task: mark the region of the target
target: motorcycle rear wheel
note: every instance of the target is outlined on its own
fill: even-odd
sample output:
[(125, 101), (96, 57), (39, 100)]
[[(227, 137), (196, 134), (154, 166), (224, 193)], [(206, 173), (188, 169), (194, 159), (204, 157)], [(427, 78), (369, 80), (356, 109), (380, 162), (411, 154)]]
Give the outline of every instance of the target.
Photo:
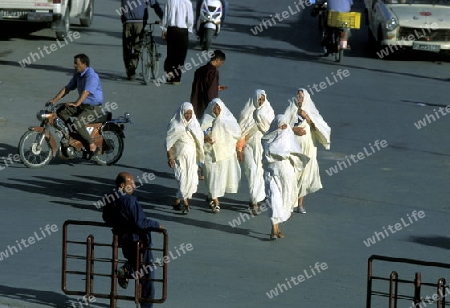
[(97, 156), (95, 160), (98, 164), (103, 165), (112, 165), (116, 163), (121, 157), (123, 153), (124, 146), (124, 142), (121, 136), (115, 131), (108, 130), (106, 131), (102, 131), (103, 140), (102, 149), (102, 154)]
[(45, 166), (49, 163), (53, 156), (52, 149), (49, 141), (46, 137), (40, 146), (37, 142), (41, 136), (41, 133), (34, 131), (26, 131), (22, 136), (19, 142), (18, 148), (20, 157), (22, 161), (27, 167), (32, 168), (37, 168)]

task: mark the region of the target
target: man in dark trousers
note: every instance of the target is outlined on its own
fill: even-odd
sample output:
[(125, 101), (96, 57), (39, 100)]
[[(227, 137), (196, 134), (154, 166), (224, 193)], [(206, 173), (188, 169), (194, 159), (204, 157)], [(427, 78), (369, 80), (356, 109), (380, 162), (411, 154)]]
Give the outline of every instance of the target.
[(157, 0), (147, 0), (133, 1), (130, 4), (130, 0), (121, 0), (122, 7), (119, 11), (121, 14), (121, 19), (123, 26), (122, 38), (123, 52), (123, 59), (125, 66), (128, 79), (133, 81), (135, 78), (135, 73), (139, 60), (144, 31), (148, 18), (148, 4), (152, 8), (162, 21), (163, 16), (163, 12)]
[[(119, 235), (119, 243), (122, 247), (123, 255), (127, 259), (127, 263), (118, 270), (119, 283), (121, 287), (126, 288), (128, 284), (128, 279), (132, 277), (136, 266), (136, 245), (139, 240), (142, 242), (144, 251), (143, 261), (143, 266), (145, 266), (145, 275), (142, 284), (142, 290), (141, 297), (148, 299), (153, 299), (155, 291), (153, 281), (147, 279), (155, 279), (153, 256), (151, 250), (144, 249), (152, 245), (150, 228), (159, 229), (163, 228), (157, 221), (147, 218), (136, 197), (132, 195), (136, 186), (132, 175), (125, 172), (120, 172), (115, 179), (117, 192), (113, 194), (117, 197), (108, 201), (103, 208), (103, 220), (112, 228), (113, 234)], [(141, 302), (141, 308), (152, 308), (154, 303), (145, 302)], [(147, 265), (151, 265), (151, 271), (147, 270)]]
[(214, 98), (218, 98), (218, 91), (227, 89), (228, 87), (219, 85), (219, 73), (218, 68), (222, 66), (226, 59), (225, 54), (219, 50), (215, 50), (209, 62), (195, 71), (192, 87), (190, 101), (193, 105), (195, 114), (198, 119), (201, 119), (207, 106)]
[(168, 0), (165, 8), (165, 12), (162, 24), (162, 36), (167, 42), (167, 56), (164, 63), (164, 70), (169, 77), (167, 82), (170, 84), (176, 85), (180, 84), (184, 63), (186, 58), (189, 45), (189, 33), (192, 33), (194, 20), (192, 4), (189, 0)]

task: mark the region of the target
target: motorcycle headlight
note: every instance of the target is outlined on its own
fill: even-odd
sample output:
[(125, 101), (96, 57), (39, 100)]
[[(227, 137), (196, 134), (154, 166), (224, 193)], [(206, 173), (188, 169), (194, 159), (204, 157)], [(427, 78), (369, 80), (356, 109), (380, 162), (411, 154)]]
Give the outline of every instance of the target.
[(398, 22), (396, 18), (395, 17), (391, 17), (387, 22), (386, 20), (386, 29), (389, 31), (391, 31), (395, 30), (398, 26)]
[(53, 113), (50, 113), (44, 110), (39, 111), (36, 115), (36, 116), (38, 120), (39, 121), (43, 121), (49, 118), (52, 114)]

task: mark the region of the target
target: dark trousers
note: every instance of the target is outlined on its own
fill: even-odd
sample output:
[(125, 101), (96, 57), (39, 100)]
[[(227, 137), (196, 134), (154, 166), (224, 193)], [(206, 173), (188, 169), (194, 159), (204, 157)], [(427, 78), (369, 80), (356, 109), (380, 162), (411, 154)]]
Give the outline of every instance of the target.
[[(155, 272), (156, 268), (154, 264), (154, 259), (151, 250), (144, 250), (142, 265), (138, 270), (144, 275), (142, 280), (141, 293), (141, 297), (147, 299), (154, 299), (155, 295), (155, 291), (154, 282), (150, 279), (155, 279)], [(123, 246), (123, 251), (124, 257), (128, 260), (125, 266), (130, 273), (135, 273), (136, 263), (136, 243), (132, 242), (127, 245)], [(147, 302), (141, 302), (141, 308), (153, 308), (153, 303)]]
[(122, 42), (123, 52), (123, 59), (126, 70), (128, 76), (134, 75), (139, 62), (140, 53), (141, 49), (143, 36), (144, 32), (144, 26), (142, 22), (131, 22), (123, 24)]
[(167, 56), (164, 63), (164, 69), (167, 74), (171, 73), (175, 76), (170, 80), (176, 82), (180, 82), (182, 73), (180, 67), (182, 67), (186, 58), (189, 44), (188, 34), (188, 29), (184, 28), (168, 27), (166, 36), (167, 46)]
[[(71, 133), (75, 130), (88, 144), (94, 143), (90, 135), (85, 126), (87, 124), (95, 122), (99, 117), (103, 114), (101, 110), (101, 106), (95, 106), (88, 104), (81, 104), (80, 106), (76, 107), (73, 106), (60, 108), (57, 112), (58, 116), (64, 120), (68, 126)], [(72, 124), (69, 117), (76, 117), (77, 119)]]

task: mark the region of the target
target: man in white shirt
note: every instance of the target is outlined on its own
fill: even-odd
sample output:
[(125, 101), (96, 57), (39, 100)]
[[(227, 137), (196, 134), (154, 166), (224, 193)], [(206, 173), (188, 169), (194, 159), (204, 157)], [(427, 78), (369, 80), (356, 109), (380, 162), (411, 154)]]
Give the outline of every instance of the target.
[(192, 33), (194, 20), (193, 15), (193, 9), (191, 1), (187, 0), (168, 0), (164, 12), (165, 12), (162, 24), (163, 36), (167, 41), (167, 56), (163, 66), (166, 73), (170, 78), (169, 83), (176, 85), (180, 84), (182, 72), (187, 53), (189, 41), (189, 33)]

